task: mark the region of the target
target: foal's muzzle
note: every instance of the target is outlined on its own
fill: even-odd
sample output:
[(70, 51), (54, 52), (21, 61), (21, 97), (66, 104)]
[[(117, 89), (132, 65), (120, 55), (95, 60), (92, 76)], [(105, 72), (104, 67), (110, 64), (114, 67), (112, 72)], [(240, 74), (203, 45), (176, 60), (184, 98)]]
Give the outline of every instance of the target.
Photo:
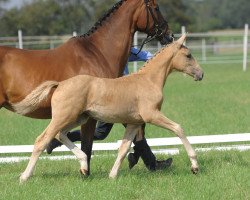
[(196, 72), (194, 76), (195, 81), (201, 81), (203, 79), (204, 75), (203, 71), (201, 70), (200, 70)]

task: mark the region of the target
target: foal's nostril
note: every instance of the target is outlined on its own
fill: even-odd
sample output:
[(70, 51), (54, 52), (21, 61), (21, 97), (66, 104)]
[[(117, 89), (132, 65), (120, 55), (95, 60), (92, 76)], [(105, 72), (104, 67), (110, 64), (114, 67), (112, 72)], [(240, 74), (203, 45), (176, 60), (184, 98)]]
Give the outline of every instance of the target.
[(201, 81), (203, 79), (204, 75), (204, 73), (202, 72), (199, 77), (198, 80)]
[(204, 75), (204, 73), (202, 72), (198, 73), (196, 73), (195, 78), (196, 81), (201, 81), (203, 79)]

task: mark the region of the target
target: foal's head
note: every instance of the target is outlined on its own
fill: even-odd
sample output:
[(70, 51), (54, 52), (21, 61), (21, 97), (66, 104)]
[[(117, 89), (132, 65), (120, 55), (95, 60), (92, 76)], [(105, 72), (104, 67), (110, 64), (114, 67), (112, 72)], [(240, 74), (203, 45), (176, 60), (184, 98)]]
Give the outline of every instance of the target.
[(195, 58), (192, 56), (190, 50), (186, 47), (183, 44), (186, 38), (186, 36), (185, 34), (180, 38), (173, 44), (177, 49), (172, 60), (172, 63), (171, 70), (176, 70), (184, 73), (189, 75), (195, 79), (193, 80), (199, 81), (203, 79), (203, 75), (204, 75), (202, 70)]
[(149, 37), (156, 38), (162, 44), (168, 44), (172, 42), (173, 42), (173, 33), (169, 29), (168, 23), (164, 18), (161, 13), (159, 7), (157, 3), (157, 0), (143, 0), (144, 2), (143, 6), (140, 13), (139, 17), (137, 21), (137, 26), (138, 30), (147, 33)]

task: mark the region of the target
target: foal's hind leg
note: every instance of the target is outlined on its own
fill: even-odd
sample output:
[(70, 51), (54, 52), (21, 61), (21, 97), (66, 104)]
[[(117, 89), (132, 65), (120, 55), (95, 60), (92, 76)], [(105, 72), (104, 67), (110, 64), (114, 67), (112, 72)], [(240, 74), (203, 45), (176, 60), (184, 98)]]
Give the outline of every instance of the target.
[(174, 132), (181, 140), (186, 150), (191, 162), (191, 168), (192, 172), (196, 174), (197, 173), (199, 168), (198, 166), (196, 153), (192, 147), (188, 140), (184, 134), (183, 130), (180, 125), (172, 121), (166, 117), (160, 112), (151, 112), (151, 116), (155, 116), (147, 122), (163, 128), (168, 129)]
[(86, 176), (90, 173), (88, 173), (88, 168), (87, 155), (72, 142), (69, 140), (66, 134), (68, 131), (64, 132), (63, 132), (56, 136), (56, 138), (62, 142), (65, 146), (73, 152), (73, 153), (78, 159), (80, 163), (80, 173)]
[(128, 124), (126, 128), (125, 134), (120, 147), (119, 150), (117, 158), (115, 162), (109, 175), (110, 178), (115, 178), (117, 175), (119, 169), (121, 165), (121, 164), (125, 157), (128, 152), (132, 142), (137, 134), (140, 127), (139, 125), (130, 125)]
[(21, 183), (26, 181), (33, 173), (35, 166), (36, 163), (40, 155), (45, 149), (49, 143), (61, 130), (65, 129), (65, 127), (69, 128), (73, 126), (74, 128), (74, 125), (84, 123), (86, 120), (86, 118), (80, 116), (75, 122), (74, 119), (70, 125), (71, 120), (67, 121), (67, 119), (69, 119), (71, 113), (68, 114), (70, 115), (65, 115), (62, 117), (61, 115), (53, 116), (52, 120), (48, 126), (40, 136), (38, 136), (35, 142), (33, 151), (29, 162), (28, 165), (25, 170), (21, 175), (20, 180)]
[(21, 175), (20, 178), (20, 182), (22, 183), (26, 181), (30, 176), (32, 176), (36, 163), (40, 155), (45, 149), (48, 144), (55, 136), (60, 130), (60, 128), (58, 128), (51, 122), (49, 125), (40, 136), (38, 136), (35, 142), (33, 151), (28, 164), (25, 170)]
[(89, 117), (87, 115), (83, 114), (81, 114), (74, 123), (71, 124), (65, 129), (58, 134), (57, 133), (56, 138), (62, 142), (67, 148), (71, 150), (73, 154), (77, 157), (80, 163), (80, 173), (86, 176), (89, 175), (88, 170), (88, 161), (86, 153), (82, 151), (71, 141), (69, 139), (67, 136), (67, 133), (73, 128), (86, 123), (87, 122)]

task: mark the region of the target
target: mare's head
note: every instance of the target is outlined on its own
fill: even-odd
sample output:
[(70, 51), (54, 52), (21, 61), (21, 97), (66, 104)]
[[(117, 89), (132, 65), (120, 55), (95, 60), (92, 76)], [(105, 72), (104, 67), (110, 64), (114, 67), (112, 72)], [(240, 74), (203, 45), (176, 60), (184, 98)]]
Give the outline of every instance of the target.
[(164, 19), (160, 11), (159, 7), (157, 3), (157, 0), (143, 0), (144, 4), (141, 10), (141, 12), (137, 21), (137, 26), (138, 30), (147, 33), (149, 37), (154, 38), (156, 38), (163, 45), (168, 44), (173, 42), (174, 36), (173, 38), (173, 34), (169, 29), (168, 22)]
[(203, 71), (196, 60), (192, 55), (189, 49), (183, 45), (183, 44), (186, 39), (186, 35), (184, 33), (184, 35), (175, 42), (174, 42), (173, 46), (176, 48), (175, 51), (172, 61), (171, 70), (176, 70), (184, 73), (189, 75), (195, 79), (193, 80), (199, 81), (203, 79)]

